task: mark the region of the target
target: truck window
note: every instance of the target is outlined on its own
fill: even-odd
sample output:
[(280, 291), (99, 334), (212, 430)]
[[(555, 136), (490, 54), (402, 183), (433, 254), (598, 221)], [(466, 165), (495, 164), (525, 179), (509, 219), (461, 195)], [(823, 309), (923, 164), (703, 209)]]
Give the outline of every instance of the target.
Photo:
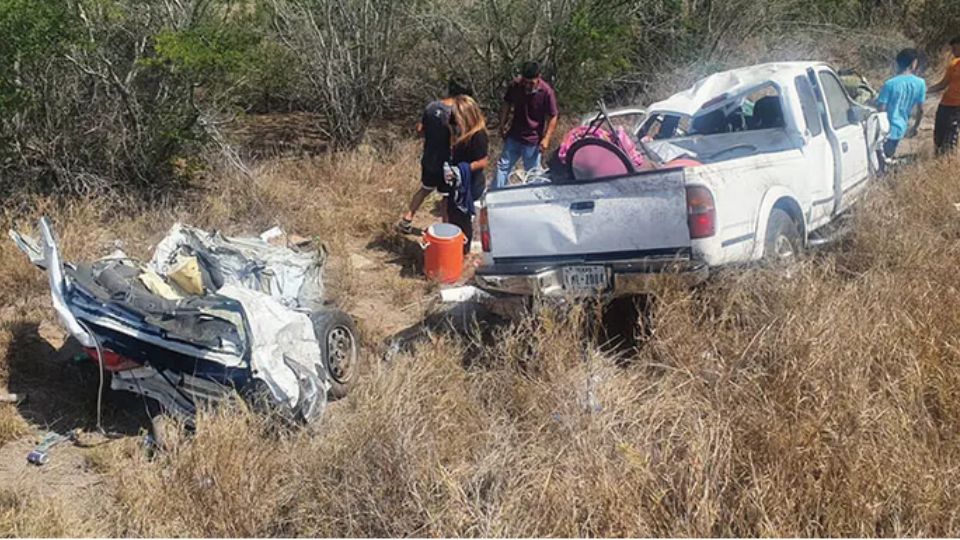
[(751, 91), (707, 113), (699, 114), (693, 118), (690, 134), (709, 135), (768, 129), (780, 129), (786, 126), (783, 109), (781, 94), (776, 86), (769, 84)]
[(816, 137), (822, 133), (822, 124), (815, 96), (811, 85), (808, 79), (804, 76), (797, 76), (795, 79), (795, 84), (798, 94), (806, 126), (811, 136)]
[(644, 139), (646, 136), (653, 140), (672, 139), (670, 138), (685, 136), (689, 129), (689, 118), (668, 114), (653, 114), (645, 121), (637, 133), (637, 139)]
[[(752, 130), (785, 128), (785, 121), (780, 93), (776, 87), (770, 85), (757, 90), (746, 96), (739, 108), (739, 112), (742, 119), (742, 130)], [(736, 115), (732, 115), (735, 119), (733, 123), (737, 123)]]
[(849, 112), (851, 108), (850, 102), (842, 85), (836, 77), (829, 73), (821, 71), (819, 75), (824, 92), (825, 99), (829, 113), (831, 125), (835, 130), (837, 130), (850, 125)]

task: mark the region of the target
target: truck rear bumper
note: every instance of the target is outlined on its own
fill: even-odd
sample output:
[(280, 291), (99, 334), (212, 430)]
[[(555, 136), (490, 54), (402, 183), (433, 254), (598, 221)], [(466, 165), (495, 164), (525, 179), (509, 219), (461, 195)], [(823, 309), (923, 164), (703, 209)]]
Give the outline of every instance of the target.
[(625, 296), (652, 292), (664, 283), (678, 283), (684, 286), (692, 286), (705, 280), (708, 274), (708, 266), (703, 262), (685, 259), (681, 260), (627, 261), (605, 264), (610, 281), (606, 288), (587, 292), (580, 290), (572, 291), (564, 286), (564, 267), (584, 266), (578, 263), (566, 263), (536, 267), (525, 265), (503, 265), (495, 264), (478, 268), (474, 279), (478, 287), (490, 293), (526, 296), (594, 296), (598, 294), (608, 296)]

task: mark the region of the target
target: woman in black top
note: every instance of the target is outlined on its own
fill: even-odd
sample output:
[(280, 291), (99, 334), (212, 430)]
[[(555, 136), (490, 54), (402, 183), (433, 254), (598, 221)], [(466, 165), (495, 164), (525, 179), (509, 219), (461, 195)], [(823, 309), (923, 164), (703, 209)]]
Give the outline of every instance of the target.
[[(475, 100), (468, 96), (457, 96), (452, 107), (452, 122), (458, 127), (452, 138), (452, 166), (457, 167), (462, 163), (468, 164), (471, 172), (471, 184), (472, 198), (475, 202), (482, 197), (486, 187), (484, 171), (488, 164), (488, 138), (484, 115)], [(473, 222), (471, 214), (463, 212), (454, 201), (453, 194), (447, 196), (447, 217), (449, 222), (458, 226), (464, 233), (467, 239), (464, 249), (464, 253), (469, 253), (473, 235)]]

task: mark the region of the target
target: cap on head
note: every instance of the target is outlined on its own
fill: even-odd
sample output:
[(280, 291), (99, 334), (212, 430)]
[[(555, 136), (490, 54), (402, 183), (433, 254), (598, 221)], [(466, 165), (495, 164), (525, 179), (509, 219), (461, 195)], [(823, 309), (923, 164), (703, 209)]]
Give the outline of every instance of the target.
[(899, 71), (902, 72), (910, 69), (919, 58), (919, 53), (916, 49), (908, 48), (900, 51), (896, 57), (896, 63)]
[(521, 72), (521, 76), (526, 79), (531, 80), (540, 77), (541, 73), (541, 68), (539, 63), (535, 61), (531, 61), (525, 63), (522, 67)]

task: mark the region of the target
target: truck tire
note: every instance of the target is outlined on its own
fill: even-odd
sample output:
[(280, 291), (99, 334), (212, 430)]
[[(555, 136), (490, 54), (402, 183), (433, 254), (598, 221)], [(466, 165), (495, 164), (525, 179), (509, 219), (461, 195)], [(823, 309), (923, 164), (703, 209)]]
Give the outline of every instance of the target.
[(358, 348), (357, 331), (353, 320), (343, 312), (335, 309), (325, 309), (313, 313), (311, 317), (317, 338), (320, 343), (322, 357), (327, 370), (331, 387), (329, 395), (332, 399), (338, 399), (346, 397), (351, 383), (355, 378), (358, 361)]
[(775, 262), (789, 260), (798, 255), (802, 249), (802, 239), (797, 225), (790, 215), (779, 208), (773, 208), (768, 222), (764, 246), (764, 259), (769, 262)]

